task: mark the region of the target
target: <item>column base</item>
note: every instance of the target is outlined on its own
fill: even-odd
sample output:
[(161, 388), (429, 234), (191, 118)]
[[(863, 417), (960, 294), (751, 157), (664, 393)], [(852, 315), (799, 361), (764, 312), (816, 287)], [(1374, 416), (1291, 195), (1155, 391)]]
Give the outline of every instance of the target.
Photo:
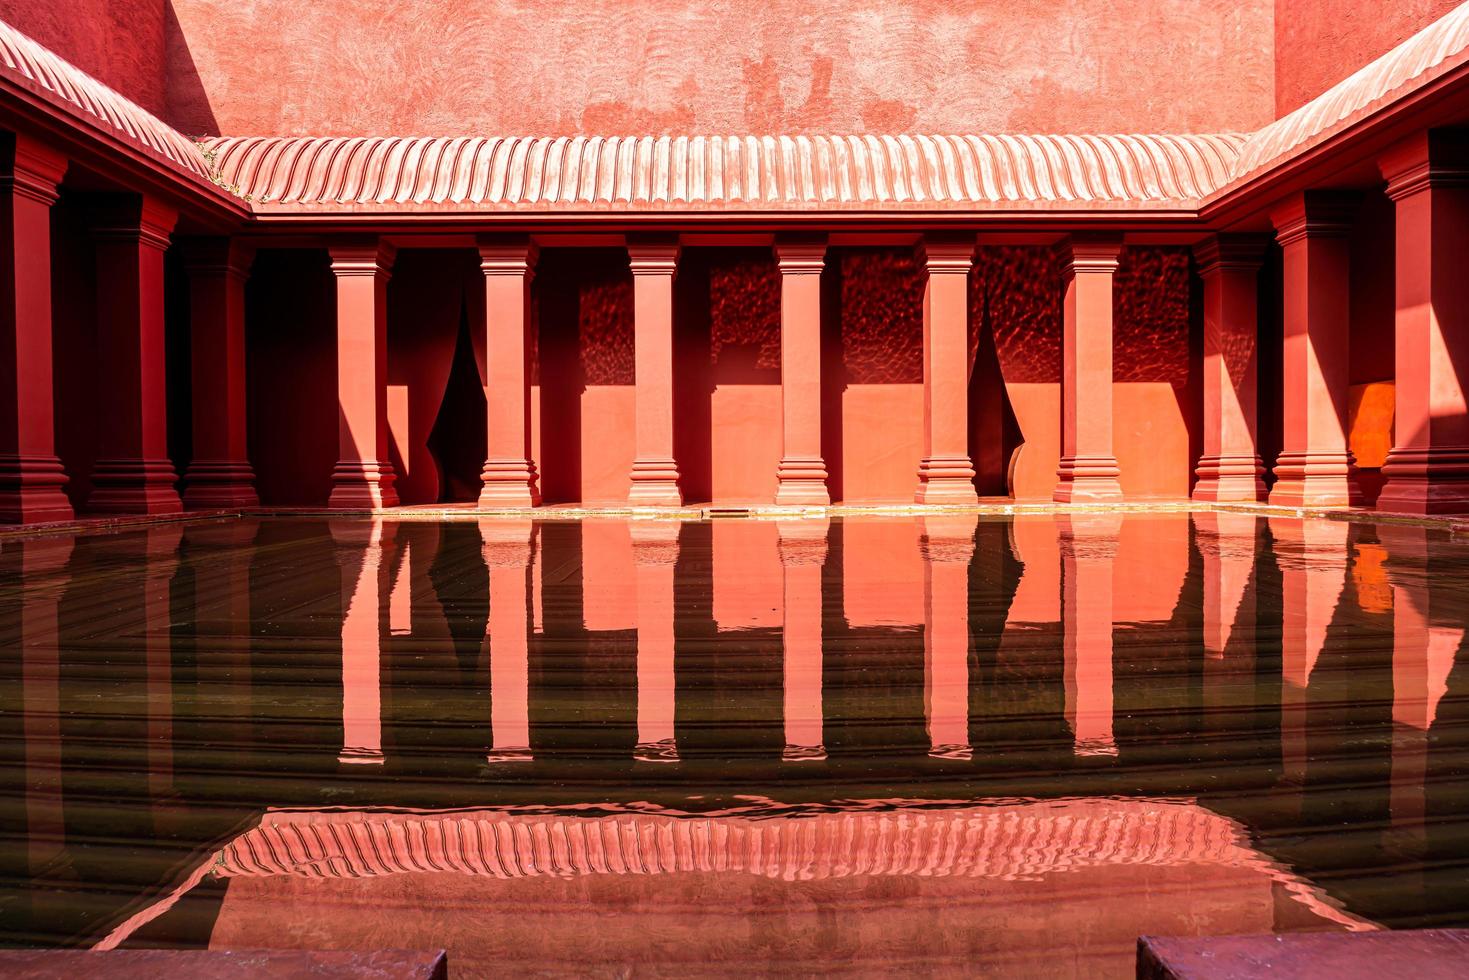
[(1197, 479), (1192, 495), (1194, 500), (1214, 502), (1260, 502), (1266, 499), (1266, 488), (1263, 480), (1264, 468), (1261, 459), (1255, 455), (1202, 456), (1196, 469)]
[(1122, 501), (1123, 496), (1118, 477), (1121, 472), (1114, 456), (1073, 456), (1062, 458), (1058, 469), (1059, 482), (1053, 493), (1053, 501), (1064, 503), (1113, 503)]
[(670, 458), (651, 460), (641, 459), (634, 461), (629, 496), (629, 504), (635, 507), (680, 507), (683, 502), (678, 483), (678, 471), (675, 461)]
[(478, 505), (483, 508), (532, 508), (540, 505), (542, 500), (538, 485), (536, 469), (528, 459), (507, 459), (503, 460), (487, 460), (482, 471), (482, 487)]
[(1273, 506), (1296, 507), (1357, 507), (1362, 505), (1363, 497), (1356, 479), (1352, 457), (1349, 452), (1324, 453), (1280, 453), (1274, 470), (1277, 480), (1268, 497), (1268, 503)]
[(1454, 447), (1395, 449), (1390, 452), (1382, 471), (1387, 480), (1376, 502), (1375, 509), (1381, 512), (1424, 515), (1469, 513), (1469, 447)]
[(915, 502), (922, 504), (970, 505), (978, 503), (978, 496), (974, 484), (975, 470), (968, 456), (928, 456), (920, 462), (918, 473), (920, 482), (914, 496)]
[(254, 487), (254, 473), (248, 461), (193, 461), (186, 472), (183, 502), (188, 509), (226, 509), (259, 506), (259, 499)]
[(59, 458), (49, 455), (9, 455), (0, 456), (0, 523), (24, 524), (68, 521), (74, 518), (73, 508), (63, 489), (68, 480)]
[(86, 510), (95, 513), (161, 515), (182, 513), (183, 504), (175, 488), (177, 477), (171, 461), (164, 459), (108, 459), (97, 461), (91, 475), (93, 489), (87, 500)]
[(367, 460), (355, 461), (342, 460), (337, 463), (332, 474), (333, 488), (328, 501), (328, 507), (346, 509), (378, 509), (397, 506), (400, 500), (393, 486), (395, 476), (391, 463)]
[(342, 764), (361, 765), (376, 765), (385, 763), (385, 754), (380, 750), (361, 748), (344, 748), (338, 757), (338, 762)]
[(783, 457), (779, 462), (777, 472), (778, 486), (774, 502), (780, 506), (803, 507), (824, 507), (830, 505), (830, 496), (826, 485), (827, 473), (823, 460), (818, 457)]
[(666, 739), (653, 742), (646, 742), (638, 743), (634, 750), (634, 761), (649, 763), (675, 763), (680, 761), (676, 743), (673, 739)]
[(504, 747), (491, 750), (486, 756), (486, 761), (491, 764), (508, 763), (524, 763), (534, 761), (532, 750), (527, 747)]
[(823, 761), (828, 758), (825, 748), (821, 745), (810, 746), (787, 744), (783, 749), (782, 762), (804, 762)]

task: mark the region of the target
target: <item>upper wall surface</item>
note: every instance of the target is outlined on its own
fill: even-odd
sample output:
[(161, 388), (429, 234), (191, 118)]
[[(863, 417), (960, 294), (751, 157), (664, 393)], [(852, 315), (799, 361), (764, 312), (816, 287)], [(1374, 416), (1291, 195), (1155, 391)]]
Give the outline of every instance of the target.
[(0, 19), (158, 116), (166, 116), (164, 53), (168, 0), (0, 0)]
[(1277, 116), (1291, 112), (1461, 4), (1460, 0), (1314, 0), (1275, 0), (1275, 106)]
[(240, 135), (662, 134), (676, 132), (1220, 132), (1253, 130), (1273, 119), (1273, 0), (711, 0), (683, 5), (657, 0), (424, 0), (367, 4), (351, 0), (170, 0), (168, 118), (185, 133)]

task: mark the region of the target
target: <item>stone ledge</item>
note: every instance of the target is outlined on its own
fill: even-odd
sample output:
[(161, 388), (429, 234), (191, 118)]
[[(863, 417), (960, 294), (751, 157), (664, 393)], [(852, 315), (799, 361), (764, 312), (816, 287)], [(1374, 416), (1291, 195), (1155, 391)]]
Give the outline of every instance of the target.
[(1329, 980), (1383, 980), (1400, 977), (1415, 980), (1448, 980), (1469, 975), (1469, 930), (1425, 930), (1348, 933), (1316, 933), (1198, 938), (1141, 937), (1138, 942), (1137, 973), (1139, 980), (1244, 980), (1285, 977)]
[(0, 974), (13, 980), (46, 980), (50, 978), (105, 975), (112, 980), (156, 980), (160, 977), (179, 976), (211, 980), (243, 980), (268, 976), (276, 980), (321, 980), (327, 978), (359, 978), (389, 980), (448, 980), (446, 952), (383, 950), (371, 952), (270, 950), (123, 950), (102, 952), (86, 950), (0, 950)]

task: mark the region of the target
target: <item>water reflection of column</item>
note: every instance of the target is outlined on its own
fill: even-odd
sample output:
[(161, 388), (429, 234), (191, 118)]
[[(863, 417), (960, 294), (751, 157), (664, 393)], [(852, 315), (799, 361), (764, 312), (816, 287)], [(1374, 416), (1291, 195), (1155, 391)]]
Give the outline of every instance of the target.
[(1113, 729), (1113, 566), (1122, 519), (1118, 514), (1075, 514), (1056, 518), (1062, 562), (1062, 612), (1066, 715), (1073, 732), (1075, 754), (1082, 756), (1115, 756), (1117, 752)]
[(1244, 683), (1253, 676), (1255, 648), (1255, 595), (1250, 587), (1256, 556), (1257, 518), (1253, 515), (1219, 511), (1198, 513), (1193, 516), (1196, 541), (1203, 565), (1203, 694), (1206, 724), (1216, 728), (1233, 724), (1228, 707), (1231, 697), (1230, 682)]
[(337, 557), (341, 572), (341, 586), (345, 607), (341, 631), (343, 702), (343, 745), (338, 762), (349, 764), (380, 764), (384, 762), (382, 747), (380, 671), (381, 667), (381, 637), (380, 571), (386, 527), (382, 521), (341, 521), (332, 523), (332, 535), (338, 546)]
[(973, 554), (977, 515), (930, 516), (921, 519), (922, 536), (920, 542), (925, 572), (925, 703), (932, 758), (971, 759), (969, 736), (969, 569)]
[(677, 762), (678, 756), (675, 734), (675, 641), (674, 618), (675, 576), (680, 525), (671, 521), (639, 521), (631, 525), (637, 586), (637, 681), (638, 687), (636, 760), (643, 762)]
[(70, 537), (22, 540), (19, 550), (20, 595), (19, 614), (25, 778), (24, 790), (29, 873), (37, 877), (64, 848), (65, 834), (62, 805), (62, 768), (59, 683), (60, 662), (58, 606), (70, 576), (67, 563), (74, 544)]
[(251, 637), (250, 575), (254, 541), (259, 529), (259, 520), (241, 518), (227, 521), (193, 523), (184, 528), (183, 546), (196, 576), (195, 620), (213, 624), (210, 633), (223, 642), (207, 651), (210, 655), (197, 666), (201, 681), (219, 685), (223, 702), (219, 714), (242, 721), (248, 718), (251, 678), (250, 648)]
[(532, 761), (529, 719), (529, 654), (528, 641), (530, 569), (535, 529), (530, 520), (486, 520), (480, 522), (484, 559), (489, 569), (490, 601), (487, 634), (489, 653), (491, 699), (491, 748), (487, 758), (488, 763)]
[(822, 571), (826, 556), (829, 520), (808, 520), (779, 522), (779, 547), (784, 579), (783, 657), (785, 762), (825, 760), (822, 683), (823, 633)]
[(165, 524), (146, 530), (143, 606), (143, 633), (145, 645), (149, 791), (151, 797), (158, 798), (173, 790), (173, 746), (172, 621), (171, 586), (178, 563), (177, 551), (182, 537), (182, 526)]
[(1428, 532), (1427, 528), (1381, 524), (1377, 529), (1379, 539), (1388, 549), (1387, 569), (1393, 595), (1394, 638), (1393, 643), (1393, 729), (1390, 809), (1394, 832), (1399, 842), (1419, 851), (1424, 840), (1425, 786), (1428, 732), (1434, 722), (1440, 700), (1446, 692), (1448, 678), (1466, 631), (1455, 623), (1433, 625), (1431, 618), (1430, 570), (1428, 564)]
[(1283, 773), (1287, 781), (1298, 784), (1304, 780), (1306, 760), (1306, 692), (1310, 676), (1321, 653), (1346, 580), (1346, 545), (1350, 526), (1340, 521), (1271, 518), (1269, 524), (1281, 577), (1282, 630), (1281, 651), (1283, 683), (1281, 691), (1281, 728)]

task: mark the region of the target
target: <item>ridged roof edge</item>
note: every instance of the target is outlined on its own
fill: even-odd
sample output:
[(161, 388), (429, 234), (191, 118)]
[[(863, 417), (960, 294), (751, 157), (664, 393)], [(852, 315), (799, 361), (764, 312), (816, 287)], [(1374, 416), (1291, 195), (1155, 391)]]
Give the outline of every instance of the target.
[(205, 180), (210, 179), (210, 168), (199, 145), (140, 106), (4, 22), (0, 20), (0, 72), (100, 128), (111, 131), (143, 150), (162, 158)]
[(884, 211), (965, 209), (980, 206), (1190, 206), (1228, 181), (1244, 135), (878, 135), (789, 136), (361, 137), (218, 137), (202, 142), (214, 166), (214, 179), (257, 204), (277, 208), (576, 211), (879, 209)]
[(1469, 62), (1469, 3), (1464, 3), (1306, 104), (1259, 130), (1247, 139), (1235, 167), (1234, 184), (1288, 155), (1296, 154), (1357, 122), (1386, 103), (1424, 85), (1452, 69)]

